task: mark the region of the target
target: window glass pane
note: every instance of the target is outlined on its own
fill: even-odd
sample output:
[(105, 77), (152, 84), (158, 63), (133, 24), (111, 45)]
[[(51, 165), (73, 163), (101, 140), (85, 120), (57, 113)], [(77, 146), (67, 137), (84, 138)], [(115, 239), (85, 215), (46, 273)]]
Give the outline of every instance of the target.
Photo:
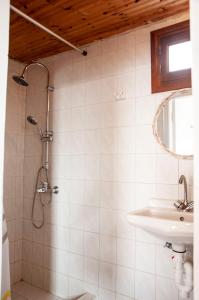
[(169, 72), (177, 71), (191, 68), (192, 55), (191, 54), (191, 42), (189, 41), (181, 43), (169, 46)]

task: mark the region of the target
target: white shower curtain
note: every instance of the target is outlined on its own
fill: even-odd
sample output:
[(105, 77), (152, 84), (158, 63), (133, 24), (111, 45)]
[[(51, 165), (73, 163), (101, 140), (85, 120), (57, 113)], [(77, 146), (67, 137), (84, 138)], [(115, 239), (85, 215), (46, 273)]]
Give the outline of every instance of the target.
[(1, 292), (1, 300), (9, 300), (11, 299), (10, 280), (10, 276), (9, 257), (9, 243), (7, 233), (7, 229), (5, 215), (3, 215), (3, 219), (2, 238), (2, 273)]

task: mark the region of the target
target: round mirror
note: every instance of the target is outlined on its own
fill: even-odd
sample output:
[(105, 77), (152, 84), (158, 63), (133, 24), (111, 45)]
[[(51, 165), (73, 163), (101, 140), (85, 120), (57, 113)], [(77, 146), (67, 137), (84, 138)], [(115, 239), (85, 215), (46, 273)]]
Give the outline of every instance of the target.
[(153, 125), (153, 129), (154, 135), (157, 141), (165, 150), (173, 155), (178, 158), (189, 159), (193, 158), (193, 105), (191, 89), (185, 89), (173, 93), (162, 102), (159, 107), (155, 115)]

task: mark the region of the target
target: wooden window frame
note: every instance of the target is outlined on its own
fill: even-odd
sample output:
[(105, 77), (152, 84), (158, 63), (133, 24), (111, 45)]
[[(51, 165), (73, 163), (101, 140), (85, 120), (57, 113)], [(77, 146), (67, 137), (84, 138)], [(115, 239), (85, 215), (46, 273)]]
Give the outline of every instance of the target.
[(190, 40), (190, 28), (189, 21), (186, 21), (179, 23), (151, 32), (151, 67), (152, 89), (152, 93), (156, 93), (185, 88), (191, 88), (191, 69), (180, 70), (180, 71), (169, 72), (169, 46), (179, 43), (185, 42)]

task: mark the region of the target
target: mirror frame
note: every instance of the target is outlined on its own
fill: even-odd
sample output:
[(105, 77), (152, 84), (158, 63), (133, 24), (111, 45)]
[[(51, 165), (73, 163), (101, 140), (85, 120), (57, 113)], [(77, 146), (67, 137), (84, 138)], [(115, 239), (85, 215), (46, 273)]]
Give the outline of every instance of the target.
[(192, 95), (192, 89), (188, 88), (186, 89), (184, 89), (176, 91), (172, 93), (166, 98), (165, 98), (159, 106), (156, 112), (154, 117), (152, 126), (153, 130), (153, 134), (158, 144), (166, 151), (178, 159), (193, 159), (193, 154), (191, 155), (184, 155), (178, 154), (170, 150), (162, 141), (158, 134), (157, 126), (157, 122), (159, 117), (161, 113), (163, 108), (167, 105), (168, 102), (175, 98), (175, 97)]

